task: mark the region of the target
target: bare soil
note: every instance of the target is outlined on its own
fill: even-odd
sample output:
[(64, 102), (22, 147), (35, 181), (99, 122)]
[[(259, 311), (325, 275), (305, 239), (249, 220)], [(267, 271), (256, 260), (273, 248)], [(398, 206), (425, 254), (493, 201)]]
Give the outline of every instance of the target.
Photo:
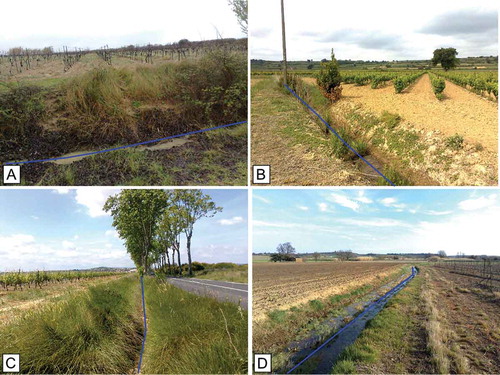
[(339, 103), (349, 101), (359, 104), (380, 115), (384, 110), (401, 115), (403, 119), (411, 123), (417, 128), (429, 131), (438, 130), (446, 136), (451, 136), (458, 133), (463, 136), (466, 141), (472, 144), (480, 143), (486, 150), (498, 152), (498, 104), (477, 95), (446, 80), (445, 99), (440, 102), (434, 95), (428, 74), (424, 74), (415, 84), (400, 94), (396, 94), (392, 84), (379, 89), (372, 89), (368, 86), (356, 86), (352, 84), (343, 84), (343, 96)]
[(253, 268), (253, 319), (258, 320), (264, 318), (267, 312), (276, 309), (287, 309), (291, 307), (300, 305), (314, 299), (319, 299), (353, 290), (360, 286), (371, 283), (376, 279), (380, 279), (403, 267), (402, 263), (384, 262), (366, 262), (360, 261), (358, 262), (270, 263), (254, 263)]
[[(500, 296), (480, 287), (479, 278), (456, 274), (447, 270), (434, 267), (428, 270), (430, 274), (430, 286), (438, 295), (438, 308), (445, 317), (444, 321), (440, 322), (449, 331), (447, 347), (454, 348), (458, 355), (466, 357), (470, 373), (483, 373), (496, 374), (500, 373), (500, 349), (498, 344), (500, 340)], [(451, 373), (456, 373), (452, 363)]]

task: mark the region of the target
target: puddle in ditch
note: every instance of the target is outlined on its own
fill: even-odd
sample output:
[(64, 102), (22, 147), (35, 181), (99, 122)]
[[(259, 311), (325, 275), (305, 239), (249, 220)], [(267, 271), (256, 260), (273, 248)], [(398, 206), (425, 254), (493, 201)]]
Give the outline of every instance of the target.
[[(330, 330), (330, 334), (314, 332), (307, 338), (300, 341), (293, 342), (289, 347), (289, 351), (295, 353), (289, 358), (289, 363), (297, 364), (313, 352), (323, 342), (335, 332), (345, 326), (342, 332), (292, 373), (303, 373), (326, 374), (330, 373), (335, 362), (344, 349), (353, 344), (365, 327), (368, 321), (374, 318), (384, 307), (393, 296), (407, 284), (404, 281), (408, 279), (408, 274), (398, 279), (383, 286), (376, 291), (372, 292), (362, 301), (354, 303), (344, 308), (343, 312), (339, 316), (331, 318), (323, 322), (321, 326)], [(282, 371), (278, 370), (277, 373), (283, 373), (288, 370)]]
[[(182, 138), (177, 138), (165, 141), (160, 142), (154, 145), (143, 145), (134, 147), (133, 149), (139, 151), (143, 151), (147, 150), (151, 151), (166, 150), (183, 145), (191, 141), (186, 137)], [(61, 159), (50, 162), (60, 165), (68, 165), (80, 160), (91, 155), (86, 155), (84, 156), (79, 156), (66, 159)], [(90, 153), (96, 151), (83, 151), (82, 150), (59, 156), (61, 157), (68, 157), (81, 154), (85, 154)]]

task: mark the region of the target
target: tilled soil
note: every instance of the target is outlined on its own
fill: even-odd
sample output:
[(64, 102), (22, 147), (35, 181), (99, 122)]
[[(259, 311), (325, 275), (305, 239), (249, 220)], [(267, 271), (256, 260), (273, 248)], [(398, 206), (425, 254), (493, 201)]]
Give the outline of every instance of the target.
[(325, 262), (303, 263), (257, 263), (253, 265), (253, 320), (262, 319), (268, 311), (275, 309), (284, 309), (299, 305), (314, 299), (318, 299), (337, 294), (348, 292), (362, 285), (368, 284), (374, 280), (382, 278), (402, 267), (402, 264), (386, 262)]
[(384, 111), (400, 114), (405, 121), (411, 122), (417, 128), (429, 131), (438, 130), (448, 137), (458, 133), (463, 136), (466, 141), (472, 144), (480, 143), (487, 150), (497, 152), (498, 148), (498, 104), (475, 94), (446, 80), (445, 99), (440, 102), (434, 95), (428, 74), (424, 74), (416, 83), (397, 95), (392, 84), (379, 89), (372, 89), (368, 86), (358, 86), (351, 84), (343, 84), (343, 96), (339, 103), (346, 101), (355, 102), (380, 115)]
[(470, 373), (485, 373), (496, 374), (500, 373), (500, 350), (498, 344), (500, 340), (500, 300), (498, 295), (478, 287), (481, 281), (479, 278), (456, 274), (444, 269), (434, 268), (429, 270), (431, 276), (430, 283), (431, 288), (438, 294), (439, 305), (437, 306), (441, 314), (445, 315), (445, 320), (440, 323), (453, 333), (448, 337), (447, 348), (457, 346), (460, 354), (466, 357)]

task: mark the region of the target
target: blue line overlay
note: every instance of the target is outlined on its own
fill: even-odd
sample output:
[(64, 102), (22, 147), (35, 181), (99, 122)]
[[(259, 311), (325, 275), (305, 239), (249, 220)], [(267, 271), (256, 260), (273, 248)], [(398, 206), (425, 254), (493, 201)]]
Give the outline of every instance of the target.
[(343, 142), (346, 147), (347, 147), (369, 166), (382, 177), (392, 186), (397, 186), (384, 175), (374, 166), (362, 156), (342, 138), (323, 118), (306, 102), (293, 91), (287, 84), (283, 85), (312, 112), (322, 121), (337, 138)]
[(376, 301), (371, 304), (360, 314), (338, 331), (332, 336), (328, 339), (320, 346), (307, 356), (290, 370), (285, 373), (290, 374), (303, 364), (305, 362), (322, 349), (330, 342), (351, 325), (359, 319), (376, 306), (377, 303), (386, 298), (388, 299), (394, 295), (398, 292), (411, 280), (416, 276), (417, 272), (416, 268), (412, 266), (412, 271), (411, 275), (404, 280), (393, 288), (383, 296)]
[(81, 154), (69, 156), (44, 159), (28, 161), (14, 162), (9, 162), (3, 164), (5, 165), (15, 165), (36, 163), (43, 162), (60, 160), (65, 159), (88, 156), (102, 153), (124, 149), (157, 142), (181, 137), (194, 134), (201, 133), (209, 131), (247, 123), (247, 121), (242, 121), (234, 123), (222, 125), (210, 128), (202, 129), (181, 134), (142, 142), (124, 146), (108, 149)]
[(143, 276), (141, 275), (140, 279), (141, 285), (142, 297), (142, 301), (144, 320), (144, 332), (141, 351), (139, 360), (137, 373), (140, 374), (142, 361), (145, 345), (147, 334), (147, 322), (146, 311), (145, 298), (144, 287)]

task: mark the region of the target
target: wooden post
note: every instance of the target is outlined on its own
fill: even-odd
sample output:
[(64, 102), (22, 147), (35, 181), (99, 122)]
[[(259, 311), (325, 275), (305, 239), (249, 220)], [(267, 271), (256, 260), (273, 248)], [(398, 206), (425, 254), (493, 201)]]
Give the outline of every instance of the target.
[(284, 5), (284, 0), (281, 0), (281, 8), (282, 28), (282, 33), (283, 53), (284, 73), (284, 84), (287, 85), (287, 66), (286, 47), (285, 26)]

